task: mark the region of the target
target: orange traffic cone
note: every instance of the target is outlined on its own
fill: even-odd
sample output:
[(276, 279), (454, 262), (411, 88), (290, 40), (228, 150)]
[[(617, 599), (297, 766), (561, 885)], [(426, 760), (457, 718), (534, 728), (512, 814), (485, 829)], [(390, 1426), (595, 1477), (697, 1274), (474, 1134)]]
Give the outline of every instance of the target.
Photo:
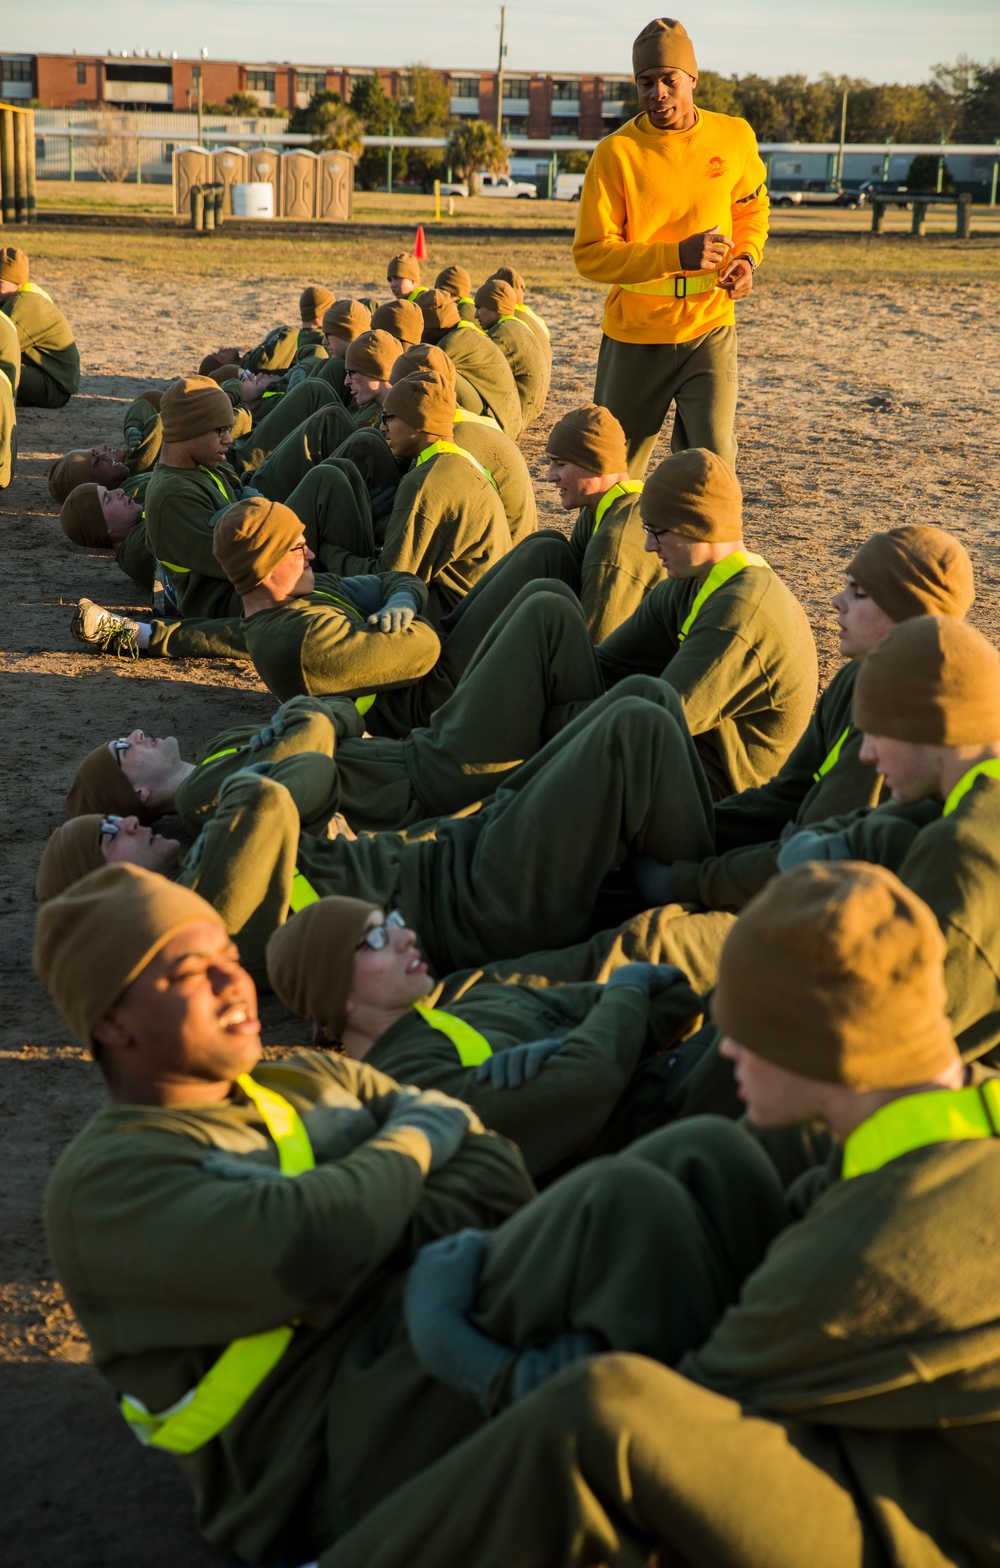
[(417, 228), (413, 255), (417, 261), (425, 261), (429, 260), (429, 253), (425, 236), (423, 224)]

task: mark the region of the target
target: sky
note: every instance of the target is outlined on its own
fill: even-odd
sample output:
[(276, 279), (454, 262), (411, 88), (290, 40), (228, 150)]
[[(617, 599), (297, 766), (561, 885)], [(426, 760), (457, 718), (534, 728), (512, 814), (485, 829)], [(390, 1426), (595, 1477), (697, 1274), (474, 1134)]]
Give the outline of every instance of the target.
[[(37, 5), (10, 6), (5, 15), (0, 46), (4, 52), (79, 52), (92, 54), (140, 48), (196, 58), (205, 47), (212, 58), (338, 65), (399, 65), (421, 60), (445, 68), (496, 68), (500, 5), (485, 0), (251, 0), (49, 0)], [(700, 66), (726, 74), (848, 74), (878, 81), (918, 82), (927, 78), (931, 65), (965, 54), (982, 62), (1000, 58), (1000, 5), (997, 0), (958, 0), (949, 7), (936, 0), (845, 0), (823, 7), (798, 0), (721, 0), (721, 4), (680, 12), (694, 41)], [(507, 70), (627, 72), (631, 40), (653, 13), (647, 4), (608, 5), (606, 0), (512, 0), (507, 6)]]

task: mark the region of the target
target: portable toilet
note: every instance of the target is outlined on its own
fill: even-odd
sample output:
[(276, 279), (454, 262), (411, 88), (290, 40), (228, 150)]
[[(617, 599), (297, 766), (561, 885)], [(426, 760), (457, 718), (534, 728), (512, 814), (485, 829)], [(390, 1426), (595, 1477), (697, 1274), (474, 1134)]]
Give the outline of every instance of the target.
[(193, 186), (210, 183), (213, 179), (213, 154), (206, 148), (193, 144), (175, 149), (172, 158), (174, 216), (187, 216), (190, 212), (190, 194)]
[(224, 185), (223, 213), (227, 216), (233, 215), (233, 186), (238, 183), (244, 183), (247, 179), (246, 167), (247, 159), (246, 154), (242, 149), (235, 147), (224, 147), (213, 152), (213, 176), (215, 183)]
[(317, 218), (338, 221), (348, 221), (353, 213), (354, 161), (348, 153), (336, 149), (318, 154), (316, 176), (316, 197), (315, 214)]
[(245, 181), (256, 184), (270, 184), (273, 190), (273, 212), (276, 217), (280, 212), (280, 155), (277, 150), (270, 148), (257, 148), (246, 155)]
[(307, 149), (296, 149), (281, 153), (281, 213), (284, 218), (313, 219), (315, 212), (318, 156)]

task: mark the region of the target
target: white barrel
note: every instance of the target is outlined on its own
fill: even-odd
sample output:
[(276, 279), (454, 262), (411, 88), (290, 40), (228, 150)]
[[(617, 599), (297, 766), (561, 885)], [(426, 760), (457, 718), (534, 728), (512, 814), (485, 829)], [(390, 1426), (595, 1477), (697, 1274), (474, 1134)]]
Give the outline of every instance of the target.
[(233, 184), (233, 217), (274, 218), (274, 188), (271, 183), (240, 182)]

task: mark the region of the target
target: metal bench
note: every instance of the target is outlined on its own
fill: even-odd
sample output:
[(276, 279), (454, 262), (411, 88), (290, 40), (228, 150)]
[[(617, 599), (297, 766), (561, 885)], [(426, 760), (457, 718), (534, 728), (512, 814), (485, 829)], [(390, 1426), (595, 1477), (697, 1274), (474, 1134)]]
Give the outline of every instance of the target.
[[(963, 194), (957, 197), (930, 193), (914, 193), (909, 197), (912, 207), (910, 234), (918, 236), (924, 236), (928, 207), (939, 205), (952, 205), (956, 207), (955, 236), (967, 240), (970, 236), (972, 198), (970, 194)], [(882, 233), (885, 212), (888, 207), (900, 205), (900, 193), (895, 195), (875, 195), (870, 198), (872, 210), (871, 233)]]

